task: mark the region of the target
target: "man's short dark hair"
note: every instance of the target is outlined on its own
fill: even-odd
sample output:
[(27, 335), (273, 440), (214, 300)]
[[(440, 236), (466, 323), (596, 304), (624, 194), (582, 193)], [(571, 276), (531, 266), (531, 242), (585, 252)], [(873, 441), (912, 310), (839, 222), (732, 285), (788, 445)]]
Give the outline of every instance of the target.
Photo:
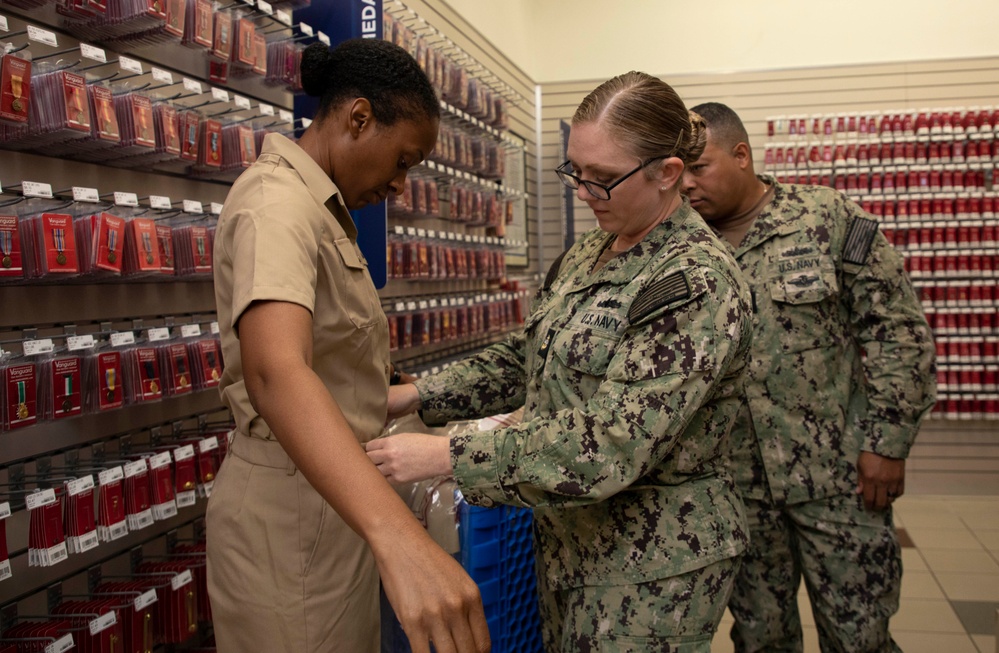
[(700, 115), (705, 122), (716, 145), (731, 148), (741, 142), (750, 145), (748, 134), (739, 116), (730, 108), (723, 104), (715, 102), (708, 102), (693, 107), (691, 111)]

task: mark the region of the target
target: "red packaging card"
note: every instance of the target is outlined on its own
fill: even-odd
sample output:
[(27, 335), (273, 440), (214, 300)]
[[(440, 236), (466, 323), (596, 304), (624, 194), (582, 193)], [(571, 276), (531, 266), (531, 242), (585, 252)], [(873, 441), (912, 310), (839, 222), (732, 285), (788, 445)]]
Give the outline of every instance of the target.
[(37, 378), (34, 364), (28, 363), (19, 365), (13, 365), (5, 369), (3, 381), (6, 387), (6, 403), (5, 410), (7, 417), (7, 427), (11, 429), (18, 428), (35, 424), (37, 420)]
[(166, 0), (166, 24), (163, 29), (169, 33), (179, 37), (183, 36), (186, 12), (186, 4), (185, 0)]
[(71, 216), (64, 214), (52, 214), (46, 213), (41, 215), (41, 224), (43, 233), (42, 244), (46, 266), (47, 273), (78, 273), (79, 269), (76, 250), (75, 236)]
[(138, 268), (143, 271), (156, 271), (160, 269), (159, 249), (156, 242), (156, 234), (157, 226), (151, 219), (143, 218), (134, 218), (129, 223), (129, 228), (133, 230), (133, 235), (138, 251)]
[(125, 220), (104, 212), (97, 216), (94, 230), (96, 258), (95, 264), (97, 268), (120, 273), (122, 269), (124, 244)]
[(204, 165), (217, 167), (221, 166), (222, 156), (221, 125), (218, 121), (208, 119), (204, 123), (204, 139), (203, 146), (207, 148), (204, 158)]
[(180, 122), (182, 129), (181, 158), (187, 160), (196, 161), (197, 159), (200, 135), (200, 117), (195, 112), (186, 112), (181, 117)]
[(54, 359), (47, 363), (51, 365), (52, 377), (52, 395), (53, 417), (57, 419), (79, 415), (82, 413), (81, 359), (77, 357), (68, 358)]
[(163, 225), (157, 225), (155, 229), (159, 253), (160, 268), (161, 272), (168, 274), (174, 274), (175, 270), (173, 254), (173, 231), (172, 227)]
[(105, 352), (98, 355), (97, 359), (98, 369), (98, 381), (100, 385), (98, 393), (98, 406), (100, 410), (108, 410), (122, 407), (124, 403), (124, 396), (122, 384), (123, 377), (121, 365), (121, 357), (119, 352)]
[(91, 120), (87, 92), (84, 77), (64, 70), (61, 74), (66, 109), (67, 127), (76, 130), (89, 132), (91, 128)]
[(2, 59), (2, 65), (0, 65), (0, 119), (18, 123), (27, 123), (29, 112), (31, 62), (7, 53)]
[(18, 220), (16, 216), (0, 215), (0, 277), (20, 277), (24, 275)]
[(191, 244), (194, 263), (196, 272), (212, 272), (212, 253), (209, 243), (208, 232), (206, 227), (191, 227)]
[(110, 89), (97, 85), (90, 86), (93, 97), (97, 135), (99, 139), (116, 143), (120, 141), (120, 131), (116, 112), (113, 105), (112, 95)]
[(170, 368), (169, 372), (172, 376), (173, 394), (179, 394), (191, 392), (192, 388), (192, 384), (189, 360), (187, 350), (184, 344), (177, 343), (169, 346), (168, 351), (168, 356)]
[(213, 46), (212, 53), (213, 56), (223, 61), (228, 61), (230, 57), (231, 47), (231, 35), (232, 27), (230, 14), (223, 12), (215, 13)]
[(252, 68), (253, 72), (262, 75), (266, 75), (267, 71), (267, 45), (265, 36), (261, 34), (255, 34), (253, 42), (255, 53), (255, 61)]
[(151, 148), (155, 147), (155, 137), (153, 127), (153, 121), (151, 101), (148, 97), (135, 94), (130, 95), (135, 133), (135, 144), (137, 145)]
[(212, 47), (212, 6), (210, 0), (196, 0), (195, 5), (196, 18), (195, 21), (195, 32), (193, 40), (197, 44), (207, 48)]
[(164, 106), (161, 113), (161, 117), (163, 124), (163, 147), (166, 153), (176, 156), (180, 156), (181, 148), (180, 138), (178, 130), (178, 119), (176, 109), (171, 106)]
[(256, 51), (254, 47), (254, 39), (256, 35), (256, 30), (252, 21), (247, 19), (239, 19), (239, 42), (237, 50), (237, 61), (250, 66), (254, 65), (256, 60)]
[(139, 368), (139, 378), (141, 387), (140, 394), (142, 401), (148, 401), (161, 399), (163, 390), (156, 350), (153, 348), (140, 348), (136, 350), (136, 355)]

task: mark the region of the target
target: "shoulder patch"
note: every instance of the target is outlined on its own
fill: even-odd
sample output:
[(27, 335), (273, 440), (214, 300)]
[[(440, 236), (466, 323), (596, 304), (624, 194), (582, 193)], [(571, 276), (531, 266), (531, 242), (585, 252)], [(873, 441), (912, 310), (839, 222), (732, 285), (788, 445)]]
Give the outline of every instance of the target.
[(633, 324), (640, 321), (660, 308), (676, 301), (689, 298), (691, 293), (691, 287), (686, 275), (683, 271), (677, 271), (651, 284), (640, 293), (633, 302), (628, 312), (628, 319)]
[(548, 291), (558, 276), (562, 262), (569, 250), (566, 250), (557, 257), (550, 267), (542, 285), (542, 291)]
[(861, 265), (865, 264), (878, 228), (877, 221), (865, 218), (856, 217), (852, 222), (847, 233), (843, 254), (844, 262)]

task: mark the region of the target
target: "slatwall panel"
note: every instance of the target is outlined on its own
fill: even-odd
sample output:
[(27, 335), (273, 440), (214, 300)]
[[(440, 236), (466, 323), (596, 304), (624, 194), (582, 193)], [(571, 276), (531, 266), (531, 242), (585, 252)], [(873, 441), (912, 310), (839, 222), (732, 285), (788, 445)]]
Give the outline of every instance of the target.
[[(722, 101), (740, 114), (755, 145), (756, 170), (761, 170), (767, 117), (777, 115), (807, 115), (869, 110), (910, 109), (999, 105), (999, 57), (708, 75), (671, 76), (666, 80), (675, 87), (689, 108), (705, 101)], [(911, 492), (941, 494), (993, 494), (999, 491), (999, 436), (993, 422), (926, 421), (908, 461), (907, 489)], [(562, 187), (550, 170), (561, 163), (558, 147), (558, 120), (569, 120), (580, 100), (602, 80), (546, 84), (542, 89), (542, 139), (541, 214), (545, 216), (543, 250), (548, 263), (562, 251), (558, 200)], [(595, 226), (595, 220), (585, 204), (575, 200), (576, 235)]]
[[(537, 257), (536, 242), (538, 211), (537, 201), (536, 124), (535, 83), (529, 77), (442, 0), (405, 0), (405, 5), (450, 39), (486, 69), (512, 88), (521, 99), (516, 105), (508, 102), (509, 130), (526, 141), (526, 167), (528, 200), (527, 205), (527, 232), (530, 245), (528, 249), (529, 265), (525, 273), (537, 273)], [(385, 0), (387, 6), (391, 0)], [(520, 272), (515, 269), (512, 274)]]

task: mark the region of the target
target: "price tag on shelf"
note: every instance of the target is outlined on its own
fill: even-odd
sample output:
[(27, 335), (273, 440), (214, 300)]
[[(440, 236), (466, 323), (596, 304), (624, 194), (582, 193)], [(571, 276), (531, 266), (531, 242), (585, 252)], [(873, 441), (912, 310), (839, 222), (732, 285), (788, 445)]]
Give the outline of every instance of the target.
[(192, 337), (197, 337), (201, 336), (201, 329), (200, 324), (194, 323), (196, 324), (189, 324), (181, 325), (180, 332), (181, 330), (181, 337), (185, 338)]
[(279, 118), (285, 122), (292, 123), (294, 122), (294, 117), (292, 112), (287, 110), (281, 109), (279, 112)]
[(309, 128), (313, 122), (312, 119), (306, 118), (302, 118), (303, 129), (304, 128)]
[(33, 25), (27, 25), (27, 32), (28, 40), (45, 44), (54, 47), (58, 47), (58, 45), (55, 33), (50, 31), (39, 28)]
[(138, 207), (138, 198), (136, 193), (122, 192), (114, 192), (114, 202), (116, 206)]
[(150, 195), (149, 198), (151, 207), (155, 209), (164, 210), (168, 210), (172, 208), (172, 204), (170, 198), (166, 196)]
[(202, 204), (200, 201), (189, 200), (185, 199), (183, 202), (183, 212), (188, 213), (200, 214), (204, 212)]
[(212, 87), (211, 92), (213, 99), (220, 102), (230, 102), (230, 97), (228, 91), (218, 88)]
[(84, 349), (91, 348), (96, 344), (93, 335), (87, 334), (88, 335), (68, 336), (66, 342), (68, 351), (76, 351)]
[(273, 8), (271, 4), (265, 0), (258, 0), (257, 5), (258, 9), (263, 13), (269, 16), (273, 16), (274, 12)]
[(120, 481), (124, 479), (124, 472), (121, 466), (116, 466), (112, 468), (100, 471), (98, 475), (98, 482), (101, 486)]
[(53, 488), (46, 489), (33, 492), (27, 495), (25, 499), (26, 506), (29, 511), (55, 503), (56, 496)]
[(198, 441), (199, 453), (207, 453), (213, 450), (217, 450), (219, 446), (217, 436), (209, 436)]
[(210, 202), (210, 210), (209, 212), (213, 215), (220, 215), (223, 208), (223, 204), (216, 202)]
[(195, 454), (193, 444), (189, 444), (177, 448), (173, 450), (173, 454), (174, 460), (178, 462), (193, 458)]
[(125, 331), (121, 332), (112, 333), (110, 337), (110, 342), (113, 347), (117, 347), (135, 344), (134, 333), (130, 331)]
[(278, 21), (287, 26), (291, 27), (293, 23), (292, 18), (292, 13), (286, 10), (280, 9), (276, 11), (276, 17)]
[(120, 69), (139, 75), (143, 74), (142, 64), (137, 60), (124, 56), (119, 56), (118, 62)]
[(416, 301), (410, 301), (406, 303), (406, 310), (411, 311), (415, 311), (417, 307), (417, 305)]
[(401, 312), (405, 311), (405, 302), (395, 302), (395, 306), (394, 308), (395, 312)]
[(416, 235), (416, 228), (411, 226), (410, 227), (406, 227), (406, 235), (408, 236), (415, 237)]
[(177, 591), (189, 583), (193, 582), (193, 578), (190, 570), (185, 570), (184, 572), (174, 575), (171, 581), (171, 586), (174, 591)]
[(52, 199), (53, 195), (51, 185), (47, 183), (28, 181), (22, 181), (22, 192), (25, 197), (31, 197)]
[(11, 511), (9, 502), (0, 502), (0, 520), (5, 519), (11, 516), (12, 512)]
[(151, 589), (136, 597), (133, 602), (134, 609), (136, 612), (140, 612), (153, 603), (157, 602), (158, 598), (155, 589)]
[(131, 478), (147, 471), (148, 467), (147, 463), (145, 459), (141, 459), (124, 464), (124, 478)]
[(261, 115), (271, 116), (275, 115), (273, 106), (269, 104), (263, 103), (258, 103), (258, 109)]
[(95, 486), (92, 474), (73, 479), (66, 484), (66, 489), (68, 496), (75, 496), (88, 490), (92, 490)]
[(152, 66), (151, 71), (153, 79), (163, 84), (170, 85), (174, 84), (172, 74), (169, 72)]
[(66, 634), (55, 641), (45, 646), (44, 653), (64, 653), (76, 647), (72, 634)]
[(330, 46), (331, 42), (330, 37), (321, 31), (320, 30), (317, 34), (318, 40), (328, 46)]
[(75, 186), (72, 189), (72, 195), (75, 202), (87, 202), (94, 203), (99, 202), (99, 194), (96, 188), (79, 187)]
[(5, 16), (0, 16), (0, 31), (4, 31), (5, 32), (9, 31), (9, 29), (7, 19)]
[(309, 25), (305, 23), (299, 23), (299, 27), (301, 31), (304, 35), (310, 36), (314, 36), (314, 32), (313, 28)]
[(23, 341), (22, 346), (24, 356), (32, 356), (47, 353), (51, 353), (54, 349), (53, 339), (45, 338), (43, 339), (36, 339)]
[(85, 43), (80, 43), (81, 57), (102, 63), (107, 63), (107, 59), (105, 51), (101, 48), (96, 47)]
[(426, 237), (426, 230), (422, 228), (417, 228), (417, 237), (424, 238)]
[(172, 457), (170, 451), (164, 451), (150, 457), (148, 461), (150, 470), (155, 470), (166, 466), (170, 464), (172, 460)]
[(425, 310), (428, 308), (428, 304), (427, 300), (420, 300), (418, 304), (420, 310)]
[(234, 93), (233, 98), (234, 103), (237, 108), (248, 110), (252, 108), (251, 103), (249, 99), (243, 96), (238, 95)]
[(156, 342), (170, 339), (169, 327), (158, 327), (156, 328), (150, 328), (147, 332), (147, 339), (151, 342)]
[(199, 95), (203, 93), (203, 89), (201, 83), (196, 80), (187, 77), (183, 77), (183, 83), (184, 89), (192, 93), (199, 94)]
[(216, 321), (212, 321), (209, 326), (209, 330), (212, 335), (218, 335), (220, 331), (219, 330), (219, 323)]

